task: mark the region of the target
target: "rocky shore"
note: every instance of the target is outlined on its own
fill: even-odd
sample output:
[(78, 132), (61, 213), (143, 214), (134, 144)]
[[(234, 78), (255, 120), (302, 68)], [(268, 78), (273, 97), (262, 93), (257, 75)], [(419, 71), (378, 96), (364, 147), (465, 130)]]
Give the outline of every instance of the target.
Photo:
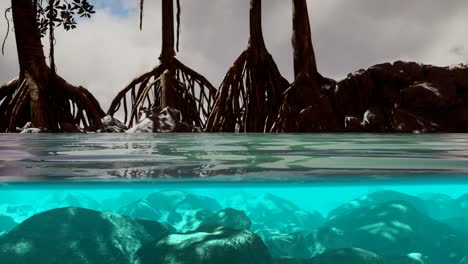
[[(290, 123), (294, 127), (283, 129), (288, 132), (331, 132), (402, 133), (459, 133), (468, 132), (468, 65), (458, 65), (447, 67), (440, 67), (409, 62), (397, 61), (398, 62), (380, 64), (349, 74), (345, 79), (338, 81), (324, 78), (320, 100), (311, 100), (317, 102), (299, 110)], [(138, 124), (129, 129), (120, 121), (111, 116), (107, 116), (102, 119), (103, 128), (93, 132), (130, 133), (204, 132), (200, 128), (184, 122), (180, 111), (167, 107), (166, 108), (144, 109), (141, 114)], [(33, 123), (28, 123), (22, 128), (18, 128), (16, 132), (27, 133), (47, 132), (34, 127)], [(85, 131), (74, 124), (61, 124), (63, 132), (77, 133)], [(302, 105), (309, 100), (307, 98), (301, 98)]]

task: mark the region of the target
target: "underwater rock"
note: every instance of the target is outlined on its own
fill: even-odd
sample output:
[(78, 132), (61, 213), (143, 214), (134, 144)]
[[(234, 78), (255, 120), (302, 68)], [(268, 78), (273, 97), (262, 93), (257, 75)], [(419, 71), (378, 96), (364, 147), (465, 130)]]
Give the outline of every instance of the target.
[(152, 205), (145, 200), (143, 199), (139, 201), (136, 201), (130, 204), (119, 209), (118, 212), (120, 214), (129, 216), (140, 219), (157, 221), (162, 218), (162, 213), (158, 210), (152, 207)]
[(101, 119), (103, 127), (103, 129), (97, 132), (110, 133), (121, 133), (126, 131), (127, 130), (128, 130), (127, 126), (117, 119), (109, 115), (107, 115)]
[(332, 249), (344, 248), (348, 248), (352, 247), (352, 243), (349, 237), (350, 236), (346, 236), (345, 232), (341, 229), (334, 227), (324, 226), (307, 235), (306, 239), (309, 250), (313, 256), (320, 254), (327, 250)]
[(463, 195), (456, 199), (456, 201), (464, 211), (466, 214), (464, 215), (468, 215), (468, 194), (464, 194), (466, 195)]
[(144, 198), (129, 205), (122, 207), (118, 212), (121, 214), (137, 218), (169, 223), (173, 226), (180, 232), (184, 232), (193, 230), (199, 227), (203, 220), (215, 212), (220, 210), (221, 206), (213, 199), (208, 197), (196, 195), (178, 191), (160, 191), (162, 192), (151, 193)]
[(288, 257), (280, 257), (278, 258), (274, 258), (273, 260), (273, 264), (313, 264), (313, 263), (312, 259), (300, 259)]
[(151, 133), (155, 132), (159, 133), (182, 132), (190, 133), (191, 132), (202, 132), (201, 129), (190, 124), (185, 123), (182, 119), (182, 115), (180, 111), (166, 106), (163, 110), (159, 107), (158, 107), (153, 109), (143, 109), (143, 114), (140, 120), (137, 124), (127, 131), (127, 133)]
[(418, 211), (411, 203), (404, 201), (389, 202), (374, 204), (349, 210), (336, 215), (324, 224), (325, 226), (334, 227), (344, 230), (346, 236), (350, 238), (353, 246), (372, 251), (383, 256), (403, 256), (412, 252), (419, 252), (427, 256), (436, 263), (443, 263), (447, 264), (456, 263), (468, 252), (468, 235), (458, 232), (443, 224), (434, 220)]
[(100, 203), (102, 210), (106, 211), (115, 212), (116, 212), (123, 207), (122, 206), (128, 205), (138, 201), (144, 198), (147, 194), (152, 193), (149, 191), (143, 190), (140, 190), (136, 191), (127, 191), (119, 193), (118, 196), (105, 199), (103, 199)]
[(262, 239), (263, 240), (270, 253), (274, 257), (288, 257), (301, 259), (310, 258), (312, 255), (310, 251), (308, 250), (305, 239), (302, 233), (298, 232), (287, 234), (274, 234)]
[(464, 216), (466, 217), (458, 217), (445, 219), (441, 219), (440, 221), (445, 224), (446, 224), (452, 228), (453, 229), (463, 233), (468, 234), (468, 216)]
[(335, 249), (326, 251), (323, 253), (312, 258), (312, 264), (336, 264), (340, 263), (353, 264), (383, 264), (385, 263), (384, 259), (380, 256), (372, 252), (358, 248), (344, 248), (340, 249)]
[(415, 196), (410, 195), (395, 191), (387, 190), (377, 191), (364, 196), (358, 198), (344, 204), (331, 211), (328, 215), (327, 219), (333, 219), (335, 216), (344, 214), (349, 211), (373, 205), (377, 205), (381, 203), (385, 203), (391, 201), (404, 201), (409, 203), (413, 205), (419, 212), (423, 213), (427, 213), (428, 210), (425, 202), (421, 199)]
[(0, 215), (0, 237), (1, 235), (6, 233), (13, 229), (17, 224), (14, 220), (14, 219), (8, 216)]
[(445, 222), (446, 219), (456, 218), (461, 217), (468, 216), (468, 210), (464, 211), (460, 203), (455, 199), (445, 194), (435, 193), (423, 193), (416, 196), (422, 199), (426, 206), (427, 210), (427, 214), (433, 218), (440, 221)]
[(282, 233), (290, 233), (298, 231), (311, 231), (322, 224), (324, 220), (323, 216), (317, 212), (307, 212), (302, 210), (295, 204), (283, 198), (269, 194), (259, 195), (238, 194), (240, 195), (231, 196), (226, 202), (226, 206), (240, 210), (243, 210), (252, 221), (252, 225), (251, 230), (255, 231), (258, 230), (269, 229), (278, 230)]
[(234, 229), (242, 229), (249, 230), (251, 226), (251, 221), (245, 213), (246, 212), (230, 208), (226, 208), (204, 219), (201, 225), (217, 225), (226, 227)]
[(410, 253), (405, 256), (401, 257), (394, 257), (386, 258), (386, 263), (389, 264), (430, 264), (432, 263), (427, 256), (422, 255), (424, 254), (418, 253)]
[(183, 234), (172, 234), (158, 241), (153, 242), (142, 247), (136, 254), (135, 260), (134, 264), (165, 264), (169, 263), (188, 264), (217, 264), (221, 263), (226, 264), (272, 264), (272, 259), (267, 249), (260, 238), (255, 234), (245, 230), (232, 229), (220, 226), (204, 226), (194, 232)]
[(92, 264), (112, 263), (123, 264), (131, 263), (135, 252), (144, 244), (161, 239), (169, 234), (169, 228), (157, 222), (138, 220), (123, 216), (107, 213), (102, 213), (86, 209), (70, 207), (68, 208), (56, 209), (35, 215), (20, 224), (6, 235), (0, 238), (0, 257), (2, 264), (58, 263), (77, 264), (85, 263)]

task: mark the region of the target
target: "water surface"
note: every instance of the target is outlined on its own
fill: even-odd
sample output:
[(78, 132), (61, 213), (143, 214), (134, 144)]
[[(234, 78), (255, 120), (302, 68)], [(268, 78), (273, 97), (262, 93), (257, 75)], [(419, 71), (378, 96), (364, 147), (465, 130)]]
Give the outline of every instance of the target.
[(257, 134), (66, 134), (2, 134), (0, 138), (0, 174), (2, 180), (39, 179), (63, 179), (88, 180), (123, 179), (188, 179), (243, 181), (265, 181), (320, 180), (329, 176), (346, 180), (348, 176), (372, 178), (383, 180), (398, 177), (411, 177), (418, 175), (440, 179), (440, 175), (462, 178), (468, 174), (468, 134), (396, 135), (370, 134), (277, 134), (273, 135)]

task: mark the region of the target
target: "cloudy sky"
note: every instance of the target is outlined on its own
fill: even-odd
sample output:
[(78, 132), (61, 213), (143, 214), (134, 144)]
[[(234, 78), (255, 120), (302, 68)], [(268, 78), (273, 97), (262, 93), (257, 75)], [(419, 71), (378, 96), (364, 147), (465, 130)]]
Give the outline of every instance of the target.
[[(445, 65), (468, 62), (468, 0), (456, 0), (308, 0), (313, 38), (319, 69), (323, 75), (337, 79), (343, 79), (347, 73), (379, 63), (401, 59), (440, 65)], [(56, 32), (56, 60), (59, 74), (73, 84), (85, 86), (92, 91), (101, 103), (103, 109), (107, 110), (111, 100), (129, 81), (158, 64), (161, 42), (160, 0), (146, 1), (143, 32), (138, 30), (138, 0), (91, 0), (96, 6), (97, 13), (91, 20), (81, 21), (77, 29), (69, 32)], [(182, 0), (182, 23), (181, 46), (178, 58), (192, 68), (205, 75), (217, 87), (228, 68), (245, 48), (248, 41), (248, 0)], [(292, 81), (291, 18), (291, 1), (281, 0), (265, 0), (263, 4), (264, 33), (268, 48), (285, 77)], [(14, 36), (10, 35), (6, 45), (6, 55), (0, 57), (0, 84), (7, 82), (18, 74), (17, 58)], [(2, 17), (0, 24), (0, 35), (2, 39), (6, 31), (6, 22)], [(0, 10), (5, 10), (10, 4), (10, 0), (0, 0)]]

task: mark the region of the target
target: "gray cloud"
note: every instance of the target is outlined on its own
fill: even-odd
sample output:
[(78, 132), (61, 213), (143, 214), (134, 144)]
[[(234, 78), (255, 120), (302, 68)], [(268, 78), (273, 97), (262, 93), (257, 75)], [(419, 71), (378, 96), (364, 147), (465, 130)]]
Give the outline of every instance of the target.
[[(468, 0), (391, 0), (326, 0), (309, 0), (309, 7), (313, 38), (319, 69), (324, 75), (339, 79), (345, 77), (347, 73), (379, 63), (401, 59), (441, 65), (466, 62), (468, 46), (468, 15)], [(146, 1), (144, 27), (142, 33), (138, 29), (138, 0), (95, 0), (99, 8), (95, 17), (89, 21), (82, 21), (76, 31), (57, 33), (56, 57), (59, 73), (72, 83), (86, 86), (98, 97), (104, 109), (108, 107), (111, 100), (130, 80), (149, 70), (157, 64), (161, 45), (160, 34), (160, 1)], [(248, 20), (249, 0), (182, 0), (182, 23), (181, 50), (177, 57), (187, 65), (203, 74), (217, 86), (232, 63), (248, 44)], [(292, 80), (291, 19), (290, 1), (272, 0), (264, 2), (263, 18), (266, 43), (281, 71), (288, 79)], [(0, 84), (16, 77), (18, 70), (14, 38), (11, 34), (6, 47), (6, 56), (0, 58)], [(120, 4), (125, 10), (125, 16), (113, 14), (111, 10)], [(0, 36), (4, 35), (6, 27), (4, 20), (0, 22)], [(5, 10), (10, 1), (4, 0), (0, 2), (0, 10)]]

